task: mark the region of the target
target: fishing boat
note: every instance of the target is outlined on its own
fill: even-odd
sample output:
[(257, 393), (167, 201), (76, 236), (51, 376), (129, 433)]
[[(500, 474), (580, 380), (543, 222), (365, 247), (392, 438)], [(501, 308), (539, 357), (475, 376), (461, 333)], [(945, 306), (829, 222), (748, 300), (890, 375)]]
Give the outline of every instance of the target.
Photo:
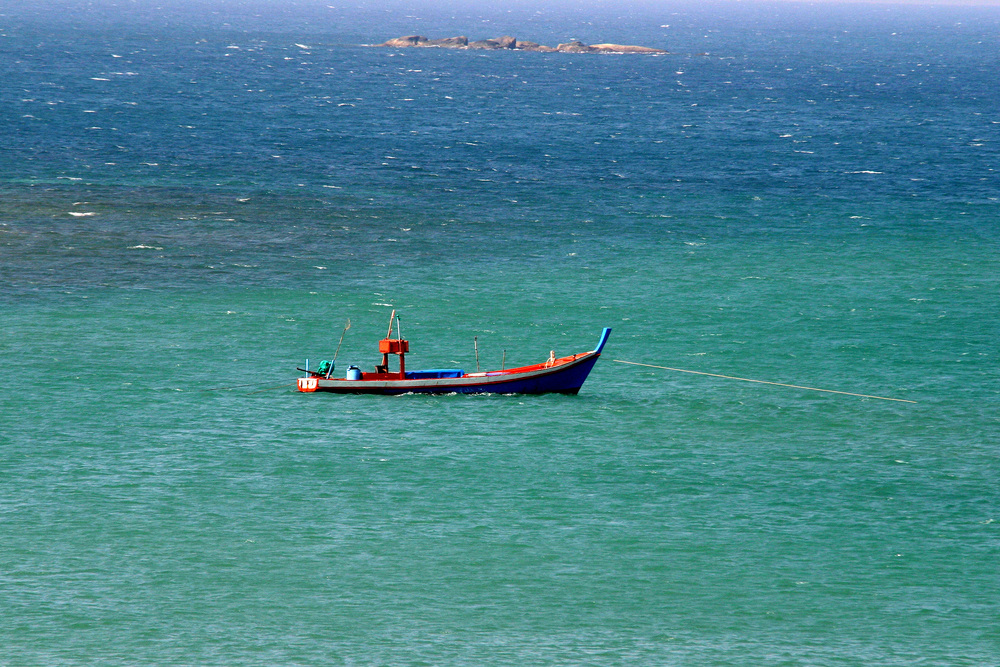
[[(349, 394), (397, 395), (411, 393), (443, 394), (450, 393), (474, 394), (483, 393), (518, 394), (539, 394), (550, 393), (577, 394), (599, 357), (611, 333), (611, 328), (604, 328), (597, 347), (593, 350), (556, 358), (553, 351), (545, 362), (513, 368), (482, 372), (467, 373), (460, 369), (406, 370), (405, 356), (409, 351), (409, 342), (400, 336), (396, 318), (396, 336), (393, 338), (393, 319), (391, 316), (388, 335), (379, 341), (379, 351), (382, 355), (382, 363), (375, 366), (374, 372), (366, 372), (355, 366), (348, 367), (345, 377), (332, 378), (334, 363), (324, 361), (315, 372), (300, 368), (307, 376), (298, 378), (297, 387), (300, 392), (327, 392)], [(390, 354), (398, 357), (398, 371), (389, 371)]]

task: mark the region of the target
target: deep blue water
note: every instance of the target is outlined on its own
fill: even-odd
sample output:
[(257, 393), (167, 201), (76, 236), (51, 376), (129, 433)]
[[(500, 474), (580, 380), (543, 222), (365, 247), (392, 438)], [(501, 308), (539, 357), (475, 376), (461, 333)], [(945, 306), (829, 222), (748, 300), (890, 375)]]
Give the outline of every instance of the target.
[[(69, 664), (1000, 665), (998, 550), (998, 258), (1000, 13), (990, 8), (805, 5), (527, 5), (330, 7), (326, 4), (42, 5), (0, 7), (0, 647), (0, 665)], [(485, 367), (592, 349), (603, 326), (615, 328), (607, 350), (578, 397), (338, 397), (294, 392), (295, 365), (330, 357), (350, 318), (338, 364), (372, 365), (391, 310), (400, 309), (411, 367), (474, 367), (474, 335)], [(658, 57), (383, 49), (365, 46), (407, 33), (644, 44), (672, 51)], [(868, 399), (617, 364), (615, 359), (912, 401)]]

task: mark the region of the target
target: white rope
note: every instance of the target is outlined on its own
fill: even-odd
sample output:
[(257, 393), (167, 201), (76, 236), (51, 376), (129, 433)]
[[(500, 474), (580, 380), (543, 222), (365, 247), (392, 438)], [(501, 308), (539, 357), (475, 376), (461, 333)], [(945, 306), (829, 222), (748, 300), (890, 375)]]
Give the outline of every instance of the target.
[(793, 388), (815, 391), (883, 400), (911, 403), (917, 403), (916, 401), (855, 393), (810, 387), (752, 379), (688, 370), (621, 360), (612, 360), (616, 362), (633, 365), (708, 376), (720, 378), (737, 380)]

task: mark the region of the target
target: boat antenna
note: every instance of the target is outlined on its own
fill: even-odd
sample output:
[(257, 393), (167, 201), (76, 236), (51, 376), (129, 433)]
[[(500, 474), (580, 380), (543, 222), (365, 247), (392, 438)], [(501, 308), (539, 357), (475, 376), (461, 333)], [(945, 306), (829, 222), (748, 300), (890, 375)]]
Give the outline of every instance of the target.
[(502, 365), (501, 370), (505, 370), (505, 359), (506, 351), (504, 348), (502, 356)]
[(399, 315), (396, 315), (396, 324), (397, 338), (402, 340), (400, 324), (400, 319)]
[(476, 361), (476, 369), (478, 373), (480, 370), (479, 360), (478, 345), (478, 336), (474, 336), (474, 341)]
[(348, 319), (339, 341), (337, 349), (334, 356), (333, 361), (330, 366), (327, 373), (326, 378), (329, 379), (334, 369), (336, 360), (344, 338), (346, 331), (350, 329), (351, 325), (350, 319)]

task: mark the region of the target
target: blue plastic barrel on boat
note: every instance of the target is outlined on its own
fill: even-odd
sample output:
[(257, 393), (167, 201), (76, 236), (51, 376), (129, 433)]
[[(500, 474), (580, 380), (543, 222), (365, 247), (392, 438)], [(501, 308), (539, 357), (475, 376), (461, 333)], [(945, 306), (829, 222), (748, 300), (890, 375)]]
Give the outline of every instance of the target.
[(357, 366), (351, 365), (348, 369), (346, 375), (346, 380), (362, 380), (362, 372)]

